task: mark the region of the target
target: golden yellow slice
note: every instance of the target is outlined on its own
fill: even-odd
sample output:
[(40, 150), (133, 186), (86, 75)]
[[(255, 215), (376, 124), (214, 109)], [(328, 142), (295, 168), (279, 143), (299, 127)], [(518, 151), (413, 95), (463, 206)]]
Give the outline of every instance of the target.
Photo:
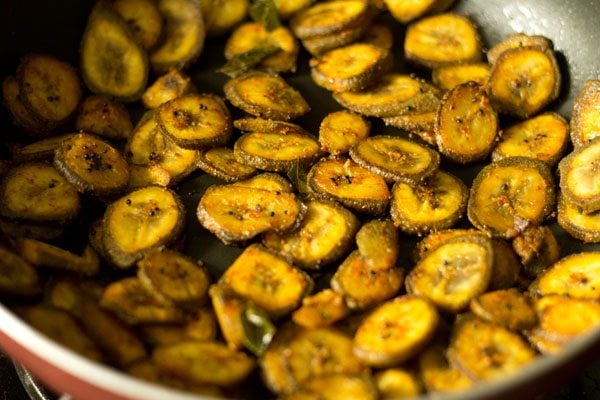
[(367, 43), (390, 50), (392, 49), (393, 45), (393, 34), (389, 26), (384, 24), (379, 24), (375, 23), (369, 26), (361, 38), (361, 42)]
[(500, 42), (487, 51), (487, 57), (488, 63), (492, 65), (496, 63), (501, 54), (508, 50), (518, 48), (533, 46), (537, 46), (553, 50), (553, 44), (550, 39), (540, 35), (529, 35), (522, 33), (516, 33), (508, 36)]
[(84, 99), (80, 107), (75, 126), (77, 130), (95, 134), (109, 139), (120, 140), (126, 140), (131, 134), (133, 127), (129, 113), (123, 104), (112, 100), (104, 96), (93, 95)]
[(303, 383), (298, 391), (292, 394), (285, 396), (282, 400), (334, 400), (342, 398), (348, 400), (375, 400), (379, 398), (376, 388), (371, 379), (368, 375), (331, 374), (312, 378)]
[(534, 278), (538, 276), (545, 270), (556, 262), (560, 257), (560, 248), (558, 242), (551, 229), (547, 226), (531, 226), (527, 228), (518, 236), (513, 241), (512, 246), (515, 252), (520, 258), (523, 272), (528, 276)]
[(476, 316), (485, 321), (502, 326), (514, 331), (518, 331), (531, 328), (537, 323), (537, 318), (534, 310), (529, 300), (526, 296), (515, 289), (503, 290), (488, 292), (472, 300), (470, 304), (470, 309)]
[(81, 256), (56, 246), (32, 239), (23, 238), (15, 241), (15, 247), (23, 259), (35, 266), (51, 268), (76, 273), (76, 274), (89, 276), (96, 275), (100, 269), (100, 260), (97, 254), (91, 246), (87, 246)]
[(559, 164), (560, 186), (561, 192), (565, 199), (581, 208), (584, 213), (589, 213), (600, 210), (600, 175), (597, 171), (600, 166), (600, 140), (595, 140), (587, 145), (580, 147), (566, 157), (561, 160)]
[(535, 281), (530, 288), (531, 293), (545, 296), (553, 294), (562, 295), (566, 295), (573, 298), (596, 300), (600, 300), (600, 253), (596, 252), (589, 252), (585, 253), (573, 254), (563, 258), (556, 263)]
[(354, 25), (356, 22), (361, 20), (369, 10), (367, 1), (361, 0), (335, 0), (330, 2), (318, 3), (303, 11), (295, 15), (290, 24), (291, 28), (296, 36), (301, 39), (306, 39), (312, 37), (333, 33)]
[(584, 213), (582, 209), (575, 204), (569, 201), (561, 194), (558, 200), (558, 207), (557, 220), (559, 225), (573, 237), (587, 243), (596, 243), (600, 242), (600, 212)]
[(600, 136), (600, 81), (596, 80), (588, 80), (577, 98), (573, 107), (571, 122), (571, 132), (570, 136), (575, 147), (580, 146), (585, 144)]
[(232, 292), (230, 289), (218, 284), (213, 284), (209, 289), (209, 295), (211, 299), (213, 309), (215, 314), (222, 334), (229, 348), (233, 350), (240, 350), (243, 346), (244, 339), (245, 335), (244, 328), (242, 324), (242, 315), (246, 305), (246, 301)]
[(245, 179), (247, 179), (256, 174), (257, 170), (253, 167), (237, 161), (234, 156), (233, 150), (225, 147), (219, 147), (200, 151), (198, 165), (200, 169), (209, 174), (229, 182), (233, 182)]
[(13, 155), (13, 159), (16, 163), (40, 161), (53, 161), (55, 151), (63, 140), (68, 139), (76, 134), (66, 134), (64, 135), (55, 136), (45, 139), (39, 140), (16, 149)]
[(435, 126), (437, 115), (437, 111), (428, 111), (430, 112), (416, 113), (411, 113), (390, 117), (384, 117), (383, 120), (386, 126), (393, 126), (408, 132), (412, 135), (415, 135), (425, 142), (431, 145), (436, 145)]
[(422, 393), (422, 385), (415, 374), (405, 369), (399, 368), (390, 368), (378, 372), (374, 377), (375, 383), (378, 391), (383, 399), (398, 399), (415, 397)]
[(115, 10), (131, 27), (135, 36), (146, 50), (150, 50), (158, 44), (163, 32), (163, 18), (154, 1), (150, 0), (117, 0), (112, 3)]
[(337, 155), (347, 153), (351, 147), (369, 136), (370, 130), (370, 122), (358, 114), (347, 110), (341, 110), (327, 115), (321, 122), (319, 129), (319, 141), (322, 150), (333, 155)]
[(446, 346), (439, 343), (434, 343), (421, 353), (418, 360), (419, 366), (420, 376), (426, 388), (431, 392), (457, 392), (466, 390), (473, 386), (473, 382), (459, 370), (450, 364), (446, 355)]
[(292, 315), (292, 320), (298, 325), (307, 328), (321, 328), (333, 325), (336, 322), (346, 317), (350, 312), (341, 294), (331, 289), (325, 289), (313, 295), (305, 297), (302, 302), (302, 306), (295, 311)]
[(40, 294), (42, 289), (41, 280), (36, 269), (23, 259), (5, 247), (0, 245), (0, 291), (3, 295), (20, 296), (28, 297)]
[(233, 183), (232, 186), (237, 187), (253, 188), (258, 189), (276, 192), (293, 193), (293, 187), (291, 183), (280, 175), (274, 173), (270, 173), (262, 173), (251, 178)]
[(308, 133), (302, 127), (296, 124), (288, 122), (276, 120), (259, 118), (253, 118), (248, 117), (242, 118), (233, 121), (233, 126), (237, 129), (244, 132), (278, 133), (283, 135), (289, 133)]
[(55, 127), (53, 124), (48, 124), (41, 121), (24, 105), (21, 99), (19, 85), (17, 80), (13, 75), (9, 75), (2, 81), (2, 90), (3, 104), (9, 111), (13, 124), (27, 135), (39, 137), (44, 137), (49, 135)]
[(473, 81), (480, 85), (485, 85), (490, 73), (490, 65), (483, 63), (467, 63), (465, 64), (460, 64), (448, 65), (436, 68), (432, 71), (432, 80), (439, 88), (446, 90), (450, 90), (459, 85), (471, 81)]
[(250, 2), (247, 0), (200, 0), (200, 3), (209, 5), (209, 8), (206, 13), (203, 7), (203, 15), (205, 22), (208, 36), (213, 36), (222, 35), (231, 29), (245, 18), (248, 13)]
[(181, 96), (196, 92), (196, 88), (189, 76), (182, 71), (171, 67), (167, 72), (156, 79), (152, 84), (147, 87), (142, 96), (142, 102), (145, 107), (152, 109), (159, 107), (162, 104)]
[(352, 26), (341, 31), (324, 35), (321, 35), (301, 40), (303, 46), (312, 56), (319, 56), (331, 50), (348, 45), (360, 39), (368, 25), (371, 18), (366, 18), (365, 22), (356, 26)]
[(312, 0), (274, 0), (278, 12), (281, 18), (286, 19), (291, 17), (298, 12), (304, 9), (312, 3)]
[(372, 220), (363, 224), (356, 235), (356, 243), (360, 254), (369, 267), (375, 269), (387, 269), (395, 266), (399, 256), (399, 236), (397, 231), (392, 222), (388, 219), (384, 220)]
[(150, 166), (130, 164), (129, 168), (130, 172), (128, 187), (129, 190), (133, 190), (152, 185), (167, 187), (171, 182), (171, 177), (168, 171), (158, 165), (150, 165)]

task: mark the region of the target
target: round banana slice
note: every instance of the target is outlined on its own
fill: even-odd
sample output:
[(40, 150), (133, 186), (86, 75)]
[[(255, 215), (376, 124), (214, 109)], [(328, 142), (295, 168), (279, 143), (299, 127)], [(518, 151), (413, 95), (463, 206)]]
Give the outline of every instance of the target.
[(370, 132), (370, 122), (360, 115), (351, 111), (345, 110), (341, 110), (327, 115), (321, 122), (319, 129), (319, 141), (321, 145), (321, 149), (333, 155), (340, 155), (348, 152), (350, 148), (362, 140), (368, 137)]
[(313, 378), (303, 383), (298, 391), (282, 398), (282, 400), (335, 400), (339, 399), (352, 400), (377, 400), (379, 395), (375, 386), (370, 377), (366, 375), (332, 374)]
[(341, 31), (325, 35), (317, 36), (301, 40), (303, 46), (312, 56), (319, 56), (331, 50), (348, 45), (360, 39), (364, 33), (367, 26), (365, 20), (365, 24), (362, 24), (345, 29)]
[(198, 90), (189, 76), (182, 71), (174, 68), (171, 68), (164, 74), (156, 78), (156, 80), (150, 85), (145, 90), (141, 100), (144, 106), (149, 109), (154, 109), (158, 107), (162, 104), (181, 96), (196, 92)]
[(437, 109), (436, 111), (432, 111), (420, 113), (411, 113), (390, 117), (384, 117), (383, 120), (386, 126), (393, 126), (408, 132), (412, 135), (415, 135), (425, 142), (436, 147), (435, 125), (437, 117)]
[(536, 46), (553, 50), (553, 44), (551, 40), (541, 35), (529, 35), (522, 33), (515, 33), (507, 37), (487, 51), (487, 57), (488, 63), (492, 65), (496, 63), (501, 54), (508, 50), (518, 48)]
[(552, 294), (563, 295), (567, 295), (573, 298), (600, 300), (600, 252), (589, 252), (585, 253), (574, 254), (563, 258), (556, 263), (534, 282), (530, 288), (530, 292), (543, 296)]
[(585, 146), (579, 148), (559, 162), (560, 183), (561, 193), (564, 195), (565, 199), (581, 208), (582, 212), (587, 213), (595, 212), (600, 210), (600, 174), (597, 173), (600, 166), (600, 138)]
[(312, 329), (330, 326), (336, 322), (346, 317), (350, 312), (341, 294), (331, 289), (325, 289), (313, 295), (305, 297), (302, 302), (302, 306), (292, 314), (292, 319), (297, 325)]
[(399, 256), (400, 251), (399, 246), (399, 237), (398, 232), (390, 219), (384, 220), (372, 220), (364, 223), (356, 234), (356, 243), (358, 251), (369, 267), (373, 269), (387, 269), (395, 266)]
[(556, 262), (560, 257), (561, 250), (557, 240), (552, 231), (548, 226), (531, 226), (527, 228), (518, 236), (513, 241), (512, 246), (515, 252), (520, 258), (524, 273), (531, 278), (535, 278)]
[(535, 305), (540, 321), (539, 325), (535, 330), (537, 335), (544, 338), (549, 341), (563, 347), (582, 335), (600, 327), (600, 306), (599, 302), (582, 299), (577, 299), (561, 296), (545, 296), (537, 300)]
[(388, 25), (383, 24), (373, 23), (368, 27), (364, 33), (361, 38), (361, 42), (371, 44), (383, 48), (391, 50), (393, 46), (393, 39), (394, 35), (392, 31)]
[(575, 147), (582, 146), (600, 136), (600, 80), (590, 80), (585, 83), (584, 87), (575, 102), (572, 113), (571, 124), (571, 139)]
[(198, 167), (208, 174), (224, 180), (227, 182), (233, 182), (250, 178), (258, 172), (254, 167), (241, 163), (236, 160), (232, 149), (224, 147), (220, 147), (204, 150), (199, 152)]
[(288, 19), (300, 11), (306, 9), (312, 2), (312, 0), (274, 0), (277, 10), (279, 14), (282, 19)]
[(472, 300), (470, 304), (470, 309), (476, 316), (485, 321), (499, 325), (514, 331), (518, 331), (532, 328), (537, 322), (537, 318), (534, 310), (529, 300), (526, 296), (515, 289), (503, 290), (488, 292)]
[(559, 225), (573, 237), (588, 243), (600, 243), (600, 212), (584, 213), (580, 207), (566, 199), (562, 193), (559, 195), (557, 220)]
[(85, 98), (81, 104), (75, 124), (75, 130), (94, 134), (111, 140), (127, 140), (133, 131), (133, 127), (129, 112), (125, 106), (121, 103), (99, 95), (92, 95)]
[(464, 64), (457, 64), (444, 66), (437, 68), (432, 71), (432, 81), (440, 88), (444, 90), (450, 90), (461, 84), (471, 81), (475, 82), (480, 85), (485, 85), (488, 79), (490, 72), (490, 65), (483, 63), (468, 63)]
[(283, 121), (259, 118), (251, 118), (247, 117), (234, 120), (233, 125), (235, 128), (243, 132), (279, 133), (280, 134), (294, 133), (309, 134), (302, 127), (296, 124)]
[(9, 75), (2, 81), (2, 93), (3, 103), (9, 112), (14, 125), (28, 135), (36, 137), (48, 137), (56, 127), (56, 124), (49, 124), (39, 120), (23, 103), (21, 99), (19, 84), (17, 80), (13, 75)]
[(473, 386), (473, 382), (458, 369), (449, 363), (446, 354), (447, 347), (440, 343), (434, 343), (421, 353), (418, 361), (419, 365), (420, 376), (428, 390), (434, 392), (454, 392), (463, 391)]
[(374, 377), (376, 386), (383, 399), (395, 399), (415, 397), (419, 395), (422, 391), (422, 385), (417, 376), (413, 373), (405, 369), (397, 368), (390, 368), (378, 372)]
[(369, 11), (368, 2), (364, 0), (337, 0), (323, 3), (318, 3), (307, 9), (297, 14), (291, 21), (290, 26), (296, 36), (301, 39), (306, 39), (312, 37), (333, 33), (354, 25), (364, 17)]
[(112, 3), (113, 7), (132, 28), (134, 35), (147, 51), (151, 49), (160, 41), (163, 31), (163, 18), (154, 1), (150, 0), (118, 0)]
[(279, 174), (266, 172), (268, 173), (262, 173), (251, 178), (233, 183), (232, 186), (259, 189), (275, 192), (293, 193), (294, 189), (291, 183), (280, 175)]
[(440, 12), (439, 8), (442, 3), (449, 3), (442, 0), (414, 0), (410, 1), (394, 0), (384, 0), (385, 4), (394, 18), (403, 24), (406, 24), (427, 14), (433, 11)]

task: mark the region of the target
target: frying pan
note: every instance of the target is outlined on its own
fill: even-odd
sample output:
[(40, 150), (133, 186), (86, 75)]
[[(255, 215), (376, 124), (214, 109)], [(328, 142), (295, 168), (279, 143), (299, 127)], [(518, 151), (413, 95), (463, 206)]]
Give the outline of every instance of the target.
[[(597, 46), (600, 41), (600, 0), (458, 0), (454, 10), (470, 16), (480, 25), (485, 43), (489, 46), (512, 32), (547, 35), (554, 42), (564, 80), (561, 98), (550, 107), (569, 118), (574, 100), (586, 80), (600, 78), (600, 59)], [(134, 379), (108, 367), (91, 362), (49, 340), (21, 321), (0, 303), (0, 347), (57, 392), (71, 394), (76, 400), (192, 400), (200, 397)], [(1, 0), (0, 5), (0, 75), (4, 76), (14, 71), (19, 57), (28, 52), (47, 52), (77, 64), (77, 50), (92, 0)], [(454, 395), (435, 395), (439, 400), (502, 399), (530, 399), (542, 392), (546, 392), (574, 376), (600, 355), (600, 329), (577, 341), (556, 356), (542, 357), (519, 373), (504, 380), (479, 385), (471, 391)], [(180, 184), (178, 191), (182, 196), (188, 212), (185, 252), (204, 261), (215, 279), (240, 254), (240, 249), (224, 246), (202, 229), (195, 218), (195, 207), (205, 188), (218, 181), (198, 172)], [(316, 133), (320, 121), (327, 113), (340, 109), (329, 93), (312, 84), (308, 75), (307, 56), (303, 54), (299, 61), (299, 72), (287, 78), (290, 83), (301, 91), (314, 110), (297, 122)], [(210, 39), (198, 62), (188, 71), (201, 91), (221, 94), (226, 77), (213, 72), (224, 63), (221, 39)], [(563, 254), (600, 249), (599, 245), (585, 245), (568, 237), (560, 228), (553, 224), (553, 229), (562, 247)], [(401, 57), (404, 29), (399, 23), (393, 23), (397, 71), (409, 71)], [(481, 165), (457, 168), (446, 164), (446, 169), (458, 175), (469, 184)], [(3, 111), (0, 115), (0, 125), (4, 143), (12, 140), (17, 134)], [(372, 128), (375, 133), (396, 133), (393, 128), (387, 128), (375, 120)], [(406, 238), (402, 241), (407, 253), (414, 240)], [(141, 110), (132, 108), (132, 115), (139, 115)], [(411, 265), (404, 258), (403, 265)]]

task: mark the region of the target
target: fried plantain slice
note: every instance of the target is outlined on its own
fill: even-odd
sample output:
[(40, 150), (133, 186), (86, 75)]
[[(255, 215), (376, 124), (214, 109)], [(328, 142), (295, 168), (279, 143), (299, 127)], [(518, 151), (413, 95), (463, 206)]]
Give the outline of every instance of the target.
[(391, 30), (388, 25), (376, 23), (374, 23), (368, 27), (365, 32), (361, 38), (361, 42), (370, 44), (390, 50), (392, 49), (393, 45), (393, 34)]
[(310, 329), (327, 327), (346, 317), (350, 312), (341, 294), (331, 289), (325, 289), (310, 296), (305, 297), (302, 302), (302, 306), (292, 314), (292, 320), (298, 325)]
[(569, 201), (560, 193), (558, 200), (558, 207), (557, 220), (559, 225), (573, 237), (587, 243), (596, 243), (600, 242), (600, 212), (584, 213), (582, 209), (575, 204)]
[(333, 155), (340, 155), (348, 152), (350, 148), (362, 140), (368, 137), (370, 132), (370, 122), (358, 114), (347, 110), (342, 110), (328, 114), (321, 122), (319, 129), (319, 141), (322, 150)]
[(217, 325), (214, 312), (210, 307), (202, 307), (195, 311), (190, 318), (183, 324), (160, 324), (146, 325), (142, 327), (142, 333), (146, 341), (154, 347), (158, 346), (175, 344), (180, 342), (189, 340), (208, 341), (214, 340), (217, 334)]
[(42, 289), (41, 280), (36, 269), (19, 256), (3, 246), (0, 246), (0, 294), (5, 295), (23, 297), (31, 297), (42, 293)]
[(416, 64), (429, 68), (434, 68), (456, 63), (477, 62), (481, 59), (482, 54), (481, 39), (476, 26), (467, 16), (451, 13), (445, 13), (424, 18), (409, 25), (406, 32), (404, 46), (405, 57)]
[(120, 268), (128, 268), (150, 251), (161, 246), (169, 244), (177, 238), (182, 229), (185, 211), (177, 195), (168, 189), (156, 186), (150, 186), (132, 192), (115, 201), (108, 206), (103, 218), (103, 240), (106, 251), (112, 262)]
[(508, 36), (500, 42), (487, 51), (487, 57), (488, 63), (492, 65), (496, 63), (501, 54), (510, 49), (537, 46), (553, 50), (553, 44), (551, 40), (541, 35), (529, 35), (522, 33), (516, 33)]
[(311, 201), (306, 204), (307, 208), (305, 216), (297, 229), (287, 234), (279, 234), (275, 232), (265, 232), (262, 242), (265, 246), (291, 259), (297, 265), (304, 269), (313, 270), (318, 269), (339, 259), (351, 246), (355, 234), (359, 226), (359, 221), (350, 211), (336, 203), (317, 201)]
[(100, 260), (94, 249), (88, 245), (81, 256), (75, 254), (71, 252), (35, 239), (21, 238), (16, 240), (14, 246), (23, 259), (35, 266), (40, 267), (44, 267), (76, 273), (80, 275), (91, 276), (96, 275), (100, 269)]
[(439, 316), (433, 304), (421, 297), (408, 295), (395, 298), (379, 306), (370, 314), (366, 318), (359, 327), (353, 339), (353, 349), (356, 356), (367, 365), (378, 367), (385, 367), (395, 365), (405, 361), (418, 353), (432, 338), (438, 324)]
[(525, 274), (533, 278), (537, 277), (545, 270), (559, 259), (560, 255), (560, 248), (556, 238), (549, 227), (545, 226), (532, 226), (527, 228), (518, 236), (513, 240), (512, 247), (521, 260)]
[(575, 147), (582, 146), (600, 136), (600, 80), (587, 80), (582, 90), (578, 96), (573, 107), (570, 127), (571, 131), (570, 136)]
[(287, 121), (294, 119), (307, 113), (311, 109), (300, 93), (288, 84), (283, 79), (276, 75), (258, 71), (250, 71), (238, 77), (230, 80), (224, 85), (224, 91), (227, 98), (233, 105), (252, 115), (264, 118)]
[(333, 289), (342, 294), (349, 308), (353, 310), (357, 310), (368, 309), (389, 299), (396, 295), (402, 286), (404, 274), (403, 270), (392, 266), (385, 268), (373, 268), (359, 252), (355, 250), (343, 261), (331, 279), (330, 284)]
[(311, 67), (311, 77), (316, 84), (334, 92), (361, 91), (373, 85), (380, 77), (391, 69), (393, 61), (389, 50), (367, 43), (356, 43), (331, 50), (319, 57), (311, 59), (309, 63)]
[(6, 218), (37, 223), (65, 223), (77, 216), (80, 209), (80, 199), (77, 191), (55, 168), (50, 165), (38, 163), (26, 163), (13, 168), (4, 178), (0, 187), (0, 214)]
[(117, 0), (112, 3), (115, 10), (131, 27), (134, 35), (146, 50), (154, 48), (159, 42), (163, 33), (163, 18), (154, 1), (150, 0)]
[(13, 159), (16, 163), (44, 161), (52, 161), (56, 150), (62, 141), (76, 135), (74, 134), (66, 134), (64, 135), (54, 136), (36, 141), (16, 149), (13, 154)]
[(307, 131), (303, 128), (296, 124), (288, 122), (261, 118), (241, 118), (233, 121), (233, 126), (241, 131), (246, 132), (278, 133), (283, 135), (289, 133), (307, 133)]
[(255, 366), (254, 360), (244, 353), (232, 351), (222, 344), (215, 342), (188, 341), (168, 346), (156, 348), (152, 355), (152, 359), (160, 370), (174, 375), (188, 382), (202, 384), (212, 384), (220, 386), (228, 386), (242, 381), (251, 373)]
[(148, 58), (145, 50), (137, 40), (132, 29), (107, 1), (98, 1), (91, 12), (81, 43), (80, 52), (80, 66), (84, 82), (92, 92), (116, 98), (123, 101), (134, 101), (140, 97), (146, 85), (148, 74)]
[(242, 349), (245, 335), (244, 328), (242, 324), (242, 315), (247, 302), (235, 294), (229, 289), (220, 284), (212, 284), (209, 289), (209, 295), (211, 299), (212, 305), (214, 311), (222, 334), (228, 346), (232, 350), (238, 350)]
[(130, 172), (128, 187), (129, 190), (135, 190), (146, 186), (155, 185), (165, 187), (169, 186), (171, 181), (171, 177), (168, 171), (158, 165), (150, 165), (150, 166), (130, 164), (129, 166)]
[(216, 36), (221, 35), (230, 30), (245, 18), (248, 13), (250, 4), (249, 0), (201, 0), (201, 3), (210, 3), (210, 10), (204, 13), (207, 32), (208, 36)]
[(156, 108), (165, 103), (178, 97), (197, 92), (196, 87), (189, 76), (182, 71), (171, 67), (166, 73), (158, 77), (144, 92), (141, 99), (143, 104), (146, 108), (152, 109)]
[(407, 292), (423, 296), (429, 299), (438, 307), (445, 312), (456, 313), (466, 308), (471, 300), (484, 292), (490, 281), (493, 263), (493, 249), (491, 240), (481, 235), (467, 235), (451, 238), (446, 240), (425, 255), (408, 275), (406, 279)]
[(312, 37), (334, 33), (350, 27), (356, 26), (370, 11), (368, 2), (363, 0), (336, 0), (324, 3), (318, 3), (296, 14), (289, 24), (295, 35), (300, 39), (307, 39)]
[(317, 36), (305, 39), (302, 42), (303, 47), (313, 56), (319, 56), (331, 50), (348, 45), (360, 39), (368, 25), (366, 21), (365, 24), (361, 24), (357, 26), (352, 26), (341, 31), (329, 34)]
[(85, 98), (80, 107), (75, 124), (76, 130), (95, 134), (99, 136), (114, 140), (127, 140), (131, 134), (133, 127), (129, 113), (123, 104), (100, 95), (92, 95)]
[(56, 127), (55, 124), (48, 124), (38, 120), (35, 116), (23, 103), (21, 99), (19, 84), (17, 80), (13, 75), (9, 75), (2, 81), (2, 91), (3, 103), (9, 112), (14, 125), (28, 135), (36, 137), (45, 137), (51, 134)]
[(447, 8), (452, 2), (441, 0), (412, 0), (408, 1), (390, 0), (384, 0), (385, 3), (388, 9), (394, 18), (403, 24), (406, 24), (410, 22), (434, 11), (437, 12), (443, 11), (439, 7)]
[(398, 247), (399, 238), (398, 233), (393, 224), (389, 219), (384, 220), (372, 220), (363, 224), (356, 235), (356, 243), (360, 254), (370, 268), (377, 269), (387, 269), (395, 266), (399, 256), (399, 245)]
[(459, 370), (449, 363), (446, 354), (446, 346), (436, 342), (421, 353), (418, 360), (420, 375), (426, 388), (431, 392), (454, 392), (463, 391), (473, 386), (472, 381)]
[(415, 397), (419, 395), (423, 390), (422, 385), (416, 375), (411, 371), (401, 368), (390, 368), (380, 371), (375, 374), (374, 378), (377, 389), (380, 394), (382, 399), (395, 399)]
[(198, 161), (198, 165), (204, 172), (229, 182), (233, 182), (250, 178), (256, 174), (257, 170), (251, 166), (237, 161), (234, 156), (233, 150), (225, 147), (218, 147), (216, 148), (201, 150)]
[(436, 142), (440, 152), (454, 162), (464, 164), (485, 158), (492, 150), (496, 142), (498, 130), (498, 118), (483, 87), (473, 82), (467, 82), (456, 87), (448, 92), (444, 97), (438, 112), (435, 126)]
[(280, 175), (268, 172), (266, 173), (262, 173), (246, 180), (236, 182), (232, 184), (232, 186), (258, 189), (270, 191), (274, 192), (293, 193), (294, 189), (291, 183)]
[(251, 301), (273, 317), (280, 317), (297, 308), (304, 296), (311, 291), (313, 284), (309, 276), (294, 267), (262, 246), (257, 244), (247, 247), (243, 252), (226, 271), (221, 278), (220, 282), (240, 296)]
[(532, 362), (535, 357), (535, 353), (517, 334), (497, 325), (479, 320), (469, 314), (455, 323), (454, 334), (448, 352), (448, 356), (452, 364), (458, 368), (470, 378), (476, 380), (489, 380), (496, 379), (517, 373), (522, 367)]
[(38, 223), (19, 221), (14, 221), (2, 218), (0, 218), (0, 232), (1, 232), (10, 238), (30, 238), (43, 241), (52, 241), (58, 239), (65, 234), (65, 226), (56, 224)]
[(384, 179), (380, 176), (363, 168), (350, 159), (341, 158), (337, 159), (324, 159), (314, 164), (309, 173), (307, 179), (309, 189), (316, 197), (326, 200), (335, 200), (352, 210), (367, 214), (376, 215), (384, 213), (387, 208), (390, 198), (390, 192)]
[(469, 220), (475, 227), (489, 232), (494, 236), (510, 239), (515, 237), (526, 228), (531, 225), (539, 225), (554, 210), (555, 196), (552, 175), (546, 164), (538, 160), (521, 157), (510, 157), (493, 163), (483, 168), (475, 179), (471, 188), (467, 211)]
[(157, 6), (164, 19), (164, 28), (165, 35), (162, 43), (148, 56), (153, 70), (157, 73), (167, 72), (170, 68), (185, 69), (200, 55), (203, 49), (206, 34), (206, 30), (199, 2), (195, 0), (157, 0)]
[(438, 168), (440, 160), (439, 154), (430, 148), (415, 142), (396, 136), (379, 135), (364, 139), (350, 149), (350, 157), (359, 165), (380, 175), (390, 182), (400, 181), (409, 183), (418, 182), (435, 173)]
[(349, 400), (375, 400), (379, 398), (376, 388), (369, 375), (364, 374), (360, 375), (338, 374), (331, 374), (312, 378), (303, 383), (298, 391), (284, 397), (283, 400), (333, 400), (342, 398)]
[(537, 319), (535, 312), (529, 300), (526, 296), (515, 289), (509, 289), (505, 290), (491, 291), (471, 300), (470, 305), (470, 311), (482, 320), (516, 331), (529, 329), (536, 325)]
[(480, 85), (484, 86), (488, 79), (490, 72), (490, 65), (483, 63), (468, 63), (464, 64), (459, 64), (447, 65), (437, 68), (432, 71), (432, 81), (440, 88), (444, 90), (451, 90), (457, 86), (468, 82), (473, 81)]
[(92, 135), (81, 133), (62, 141), (55, 152), (54, 163), (57, 170), (74, 186), (82, 193), (88, 193), (100, 197), (108, 197), (119, 194), (125, 190), (129, 181), (129, 167), (123, 155), (115, 148), (106, 142)]
[(396, 226), (405, 233), (421, 235), (427, 232), (449, 228), (455, 224), (463, 215), (467, 204), (468, 190), (461, 180), (449, 173), (439, 170), (432, 175), (426, 178), (422, 182), (415, 184), (406, 183), (399, 181), (393, 187), (390, 213)]
[(409, 113), (392, 117), (384, 117), (383, 120), (386, 126), (393, 126), (408, 132), (411, 135), (415, 135), (425, 142), (431, 145), (436, 145), (435, 126), (437, 115), (437, 111), (428, 111), (430, 112), (416, 113)]
[(382, 76), (378, 84), (362, 92), (348, 92), (334, 93), (333, 98), (344, 107), (365, 116), (384, 117), (392, 117), (409, 113), (436, 111), (439, 105), (439, 93), (437, 89), (423, 81), (408, 75), (396, 74), (387, 74)]
[(308, 7), (312, 2), (312, 0), (274, 0), (276, 7), (280, 17), (284, 19), (289, 19), (298, 12)]
[(186, 149), (179, 146), (171, 139), (163, 134), (156, 123), (153, 112), (147, 112), (141, 119), (132, 134), (125, 148), (125, 154), (127, 158), (132, 164), (147, 165), (156, 165), (162, 168), (168, 172), (170, 176), (170, 184), (175, 184), (196, 169), (199, 156), (199, 151)]
[(560, 185), (561, 192), (565, 199), (581, 208), (582, 212), (589, 213), (600, 210), (600, 183), (598, 176), (597, 170), (600, 163), (600, 138), (586, 145), (580, 147), (560, 161), (559, 165)]
[(493, 105), (499, 111), (525, 119), (536, 113), (559, 96), (561, 84), (561, 74), (553, 50), (547, 48), (534, 46), (511, 49), (503, 52), (493, 66), (487, 85), (489, 95)]
[(529, 289), (531, 293), (544, 296), (553, 294), (560, 295), (566, 295), (573, 298), (596, 300), (600, 299), (600, 252), (588, 252), (584, 253), (573, 254), (563, 258), (557, 262), (535, 281), (532, 284)]

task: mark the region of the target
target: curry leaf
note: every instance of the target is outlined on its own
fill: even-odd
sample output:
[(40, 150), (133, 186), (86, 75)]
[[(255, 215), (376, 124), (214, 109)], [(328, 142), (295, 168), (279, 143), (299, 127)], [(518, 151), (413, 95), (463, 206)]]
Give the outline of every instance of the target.
[(218, 71), (227, 75), (232, 78), (234, 78), (251, 69), (262, 62), (266, 58), (280, 51), (280, 48), (276, 46), (267, 44), (268, 45), (259, 45), (246, 52), (237, 55), (232, 58), (224, 65)]
[(247, 302), (241, 317), (242, 326), (244, 331), (243, 345), (254, 354), (259, 357), (263, 355), (275, 334), (276, 328), (270, 320), (266, 312), (251, 302)]
[(273, 0), (254, 0), (249, 9), (249, 14), (252, 20), (263, 25), (267, 31), (271, 31), (281, 26), (281, 22), (279, 16), (277, 8)]

